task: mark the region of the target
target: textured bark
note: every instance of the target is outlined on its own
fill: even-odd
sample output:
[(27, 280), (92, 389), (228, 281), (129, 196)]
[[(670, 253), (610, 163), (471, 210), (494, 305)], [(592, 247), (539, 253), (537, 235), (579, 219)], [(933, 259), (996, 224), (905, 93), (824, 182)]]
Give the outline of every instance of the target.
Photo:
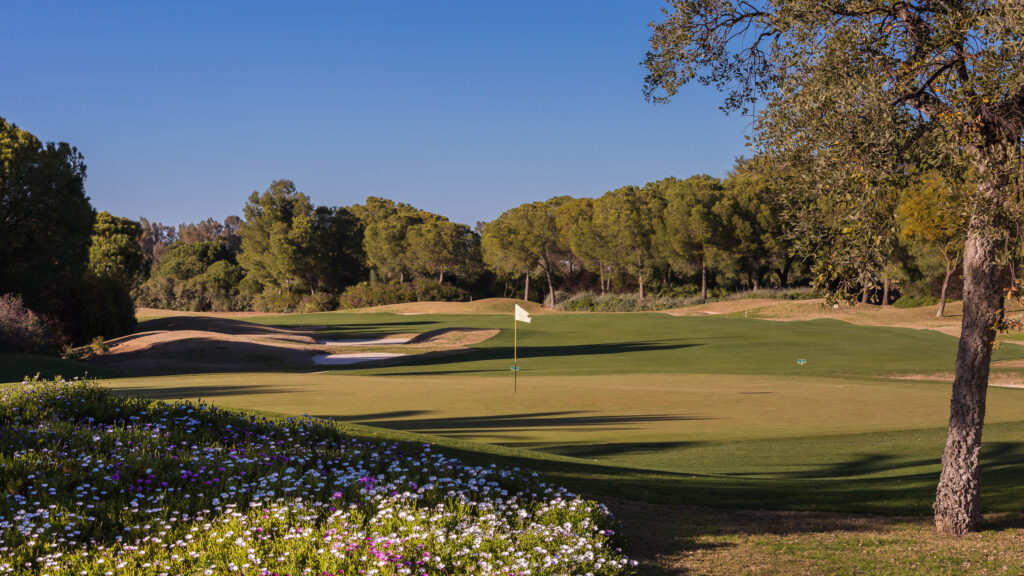
[(890, 281), (887, 277), (883, 279), (883, 293), (882, 300), (881, 304), (883, 307), (888, 305), (889, 301), (890, 291)]
[(948, 286), (954, 268), (947, 262), (947, 267), (942, 287), (939, 305), (936, 316), (939, 317), (943, 317), (946, 303)]
[(701, 300), (707, 300), (707, 293), (706, 270), (706, 265), (702, 256), (701, 263)]
[(1002, 291), (998, 279), (997, 259), (999, 243), (983, 221), (984, 215), (970, 224), (964, 258), (964, 312), (952, 394), (947, 442), (942, 459), (942, 469), (934, 506), (935, 527), (940, 533), (960, 535), (976, 530), (981, 519), (980, 492), (981, 478), (980, 451), (992, 346), (996, 333), (995, 328), (1002, 318)]
[(524, 300), (529, 302), (530, 276), (528, 272), (525, 277)]
[(550, 272), (545, 271), (547, 281), (549, 298), (549, 307), (554, 309), (555, 301), (552, 278)]

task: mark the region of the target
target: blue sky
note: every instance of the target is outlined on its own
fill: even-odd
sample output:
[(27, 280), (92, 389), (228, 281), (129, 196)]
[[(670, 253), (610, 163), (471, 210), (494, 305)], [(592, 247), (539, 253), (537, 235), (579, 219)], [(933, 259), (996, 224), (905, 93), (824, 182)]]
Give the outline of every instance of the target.
[(667, 107), (643, 101), (641, 61), (648, 47), (649, 22), (660, 17), (661, 0), (469, 2), (443, 0), (408, 2), (49, 2), (11, 1), (1, 10), (6, 49), (0, 115), (44, 140), (68, 141), (83, 152), (88, 168), (87, 191), (96, 209), (173, 224), (240, 213), (249, 194), (285, 177), (320, 205), (350, 205), (372, 194), (406, 202), (468, 224), (494, 218), (512, 206), (557, 195), (596, 196), (620, 186), (700, 173), (723, 176), (744, 151), (744, 135), (750, 133), (749, 118), (721, 113), (719, 93), (698, 85), (687, 88)]

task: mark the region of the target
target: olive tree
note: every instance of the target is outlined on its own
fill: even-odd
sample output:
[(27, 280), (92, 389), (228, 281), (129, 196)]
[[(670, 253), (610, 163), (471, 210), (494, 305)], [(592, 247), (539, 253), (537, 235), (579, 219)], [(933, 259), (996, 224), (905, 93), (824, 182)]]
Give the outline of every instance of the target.
[[(647, 60), (646, 97), (656, 102), (668, 102), (684, 84), (696, 80), (725, 91), (724, 109), (746, 111), (757, 100), (765, 102), (756, 120), (756, 138), (762, 149), (785, 161), (804, 164), (807, 176), (801, 184), (808, 217), (823, 215), (812, 223), (822, 228), (820, 247), (858, 234), (862, 223), (886, 218), (875, 207), (895, 205), (893, 197), (909, 166), (923, 164), (969, 166), (978, 178), (964, 206), (967, 229), (964, 251), (964, 313), (953, 388), (948, 435), (934, 508), (936, 528), (942, 533), (961, 534), (976, 530), (981, 519), (979, 458), (994, 330), (1003, 320), (1003, 287), (998, 280), (1021, 164), (1021, 139), (1024, 134), (1024, 13), (1017, 2), (990, 0), (958, 0), (911, 2), (888, 0), (766, 0), (672, 0), (661, 21), (654, 24)], [(815, 283), (845, 292), (841, 278), (853, 269), (826, 259), (816, 268)], [(871, 241), (861, 243), (861, 260), (883, 259)], [(871, 223), (866, 230), (884, 229)]]

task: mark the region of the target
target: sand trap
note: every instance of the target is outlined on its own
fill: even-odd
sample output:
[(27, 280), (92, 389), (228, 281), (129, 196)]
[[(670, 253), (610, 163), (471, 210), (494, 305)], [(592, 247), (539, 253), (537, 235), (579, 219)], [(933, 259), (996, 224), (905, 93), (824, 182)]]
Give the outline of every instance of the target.
[(375, 339), (345, 340), (327, 341), (318, 341), (319, 344), (329, 346), (367, 346), (390, 345), (397, 345), (408, 344), (413, 340), (414, 336), (409, 336), (405, 337), (398, 337)]
[(313, 359), (314, 364), (321, 365), (348, 365), (366, 362), (389, 359), (405, 356), (407, 354), (391, 353), (352, 353), (348, 354), (323, 354), (314, 356)]

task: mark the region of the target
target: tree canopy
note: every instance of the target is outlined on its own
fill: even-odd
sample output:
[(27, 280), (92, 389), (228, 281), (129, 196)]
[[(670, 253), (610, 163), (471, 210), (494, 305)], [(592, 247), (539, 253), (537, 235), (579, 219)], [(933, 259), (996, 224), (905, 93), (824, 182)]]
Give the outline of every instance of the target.
[(71, 339), (81, 334), (81, 328), (75, 308), (76, 289), (88, 266), (89, 249), (95, 216), (85, 192), (86, 167), (82, 155), (68, 143), (42, 143), (35, 136), (0, 118), (0, 293), (20, 294), (29, 308), (43, 316), (64, 339)]

